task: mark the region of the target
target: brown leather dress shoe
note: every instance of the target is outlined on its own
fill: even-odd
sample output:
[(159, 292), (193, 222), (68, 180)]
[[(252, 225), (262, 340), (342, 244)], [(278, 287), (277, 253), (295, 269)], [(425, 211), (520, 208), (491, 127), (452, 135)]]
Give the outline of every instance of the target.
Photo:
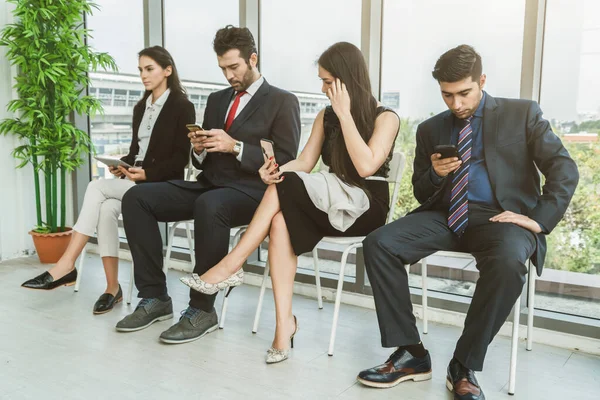
[(358, 375), (357, 380), (364, 385), (379, 388), (389, 388), (407, 380), (420, 381), (428, 380), (432, 378), (431, 363), (431, 359), (428, 351), (424, 357), (419, 358), (415, 357), (405, 349), (399, 347), (387, 360), (384, 364), (362, 371)]
[(450, 362), (448, 368), (446, 384), (448, 390), (452, 392), (454, 400), (485, 400), (485, 396), (475, 377), (474, 371), (465, 367), (457, 360), (453, 358)]

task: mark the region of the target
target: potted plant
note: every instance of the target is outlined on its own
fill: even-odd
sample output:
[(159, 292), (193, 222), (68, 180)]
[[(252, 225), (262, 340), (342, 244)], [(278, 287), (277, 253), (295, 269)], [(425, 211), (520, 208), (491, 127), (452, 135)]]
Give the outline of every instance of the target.
[(93, 51), (85, 42), (89, 32), (84, 25), (84, 15), (99, 7), (85, 0), (7, 0), (15, 5), (14, 11), (15, 23), (7, 25), (0, 33), (0, 46), (7, 46), (7, 59), (18, 68), (14, 87), (18, 94), (18, 98), (9, 102), (7, 109), (15, 114), (14, 118), (4, 120), (0, 124), (0, 134), (17, 136), (22, 144), (13, 150), (13, 156), (20, 161), (18, 169), (30, 164), (33, 168), (35, 188), (37, 225), (30, 233), (33, 237), (36, 250), (42, 263), (56, 262), (66, 248), (70, 239), (70, 228), (66, 227), (66, 181), (74, 170), (83, 163), (82, 158), (94, 150), (90, 137), (72, 124), (73, 114), (90, 115), (103, 110), (99, 100), (85, 94), (90, 81), (87, 71), (106, 70), (116, 70), (116, 63), (108, 54)]

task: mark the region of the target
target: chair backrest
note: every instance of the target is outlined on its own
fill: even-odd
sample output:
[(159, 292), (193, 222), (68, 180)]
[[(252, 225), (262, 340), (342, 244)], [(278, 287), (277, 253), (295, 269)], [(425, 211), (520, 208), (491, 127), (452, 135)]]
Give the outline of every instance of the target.
[(387, 179), (388, 183), (393, 183), (393, 190), (391, 198), (390, 208), (386, 222), (386, 223), (390, 223), (393, 219), (395, 208), (397, 203), (400, 186), (403, 175), (405, 169), (406, 159), (405, 155), (401, 152), (394, 152), (393, 157), (390, 163), (390, 169), (389, 174)]

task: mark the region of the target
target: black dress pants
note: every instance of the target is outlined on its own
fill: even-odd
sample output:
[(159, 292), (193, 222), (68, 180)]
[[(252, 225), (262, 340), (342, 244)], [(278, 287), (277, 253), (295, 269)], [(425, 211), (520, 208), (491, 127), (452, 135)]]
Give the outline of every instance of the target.
[(366, 269), (373, 291), (383, 347), (403, 346), (418, 343), (420, 339), (412, 309), (408, 284), (408, 278), (404, 265), (414, 263), (439, 250), (469, 252), (475, 257), (480, 275), (466, 318), (463, 332), (455, 348), (454, 356), (465, 366), (476, 371), (482, 370), (487, 348), (508, 316), (516, 300), (521, 293), (527, 272), (525, 263), (535, 250), (536, 239), (533, 233), (512, 223), (489, 222), (489, 218), (501, 212), (470, 203), (468, 228), (460, 238), (449, 229), (447, 223), (447, 211), (425, 211), (408, 215), (371, 233), (363, 242)]
[[(135, 283), (139, 291), (138, 298), (154, 298), (167, 294), (166, 278), (163, 272), (163, 247), (158, 222), (169, 222), (194, 219), (195, 266), (194, 272), (201, 275), (216, 264), (227, 255), (229, 248), (230, 228), (249, 223), (259, 203), (249, 196), (235, 189), (218, 187), (199, 187), (195, 189), (183, 188), (168, 182), (138, 184), (125, 193), (122, 202), (122, 211), (125, 230), (135, 266)], [(190, 306), (210, 312), (213, 307), (216, 295), (206, 295), (190, 289)]]

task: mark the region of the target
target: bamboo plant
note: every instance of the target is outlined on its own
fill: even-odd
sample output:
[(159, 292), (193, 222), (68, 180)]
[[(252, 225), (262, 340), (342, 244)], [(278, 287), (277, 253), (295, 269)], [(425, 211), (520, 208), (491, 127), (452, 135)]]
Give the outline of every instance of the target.
[[(14, 11), (15, 23), (7, 25), (0, 33), (0, 46), (7, 46), (7, 58), (18, 70), (14, 86), (19, 97), (9, 102), (7, 109), (17, 117), (0, 122), (0, 134), (18, 136), (21, 144), (13, 150), (13, 156), (20, 161), (18, 168), (31, 164), (34, 171), (37, 225), (34, 231), (40, 233), (52, 233), (65, 231), (66, 207), (66, 181), (71, 173), (84, 162), (82, 157), (87, 156), (93, 151), (93, 145), (87, 133), (75, 127), (72, 121), (74, 114), (91, 115), (102, 111), (101, 103), (95, 98), (86, 95), (86, 90), (90, 82), (88, 71), (117, 70), (114, 59), (106, 53), (96, 52), (85, 41), (90, 32), (84, 26), (84, 14), (90, 14), (97, 5), (86, 0), (6, 0), (16, 5)], [(42, 197), (41, 185), (45, 188)]]

